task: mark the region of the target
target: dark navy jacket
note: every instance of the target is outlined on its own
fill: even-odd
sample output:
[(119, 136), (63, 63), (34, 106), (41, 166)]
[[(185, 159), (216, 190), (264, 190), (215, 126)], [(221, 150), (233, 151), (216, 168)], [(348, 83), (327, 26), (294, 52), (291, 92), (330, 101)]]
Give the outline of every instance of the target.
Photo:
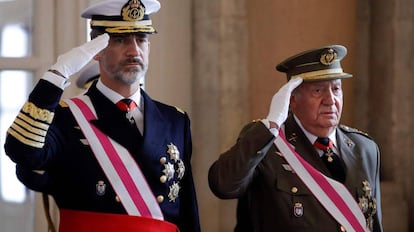
[[(100, 166), (68, 107), (59, 103), (62, 93), (61, 89), (44, 80), (40, 80), (30, 95), (28, 100), (8, 132), (5, 145), (6, 154), (17, 164), (17, 174), (20, 180), (28, 187), (36, 191), (44, 192), (53, 196), (59, 208), (110, 213), (126, 214), (125, 210)], [(93, 85), (86, 93), (90, 98), (97, 114), (97, 120), (91, 122), (107, 135), (129, 150), (141, 169), (154, 195), (157, 199), (166, 220), (175, 224), (184, 232), (200, 231), (198, 209), (190, 162), (192, 151), (192, 145), (190, 127), (190, 121), (187, 114), (174, 107), (153, 100), (141, 89), (141, 93), (144, 104), (144, 135), (140, 134), (137, 128), (133, 126), (125, 119), (125, 115), (107, 98)], [(178, 175), (178, 166), (176, 160), (172, 159), (168, 152), (168, 145), (175, 145), (180, 153), (180, 159), (183, 163), (185, 168), (184, 176), (180, 179)], [(172, 179), (161, 181), (165, 169), (164, 162), (174, 164), (174, 175)], [(180, 187), (179, 195), (176, 199), (169, 196), (171, 186), (177, 183)], [(42, 176), (32, 175), (30, 170), (41, 170), (45, 172)], [(98, 185), (104, 186), (104, 191), (98, 189)], [(38, 130), (48, 132), (44, 136)]]

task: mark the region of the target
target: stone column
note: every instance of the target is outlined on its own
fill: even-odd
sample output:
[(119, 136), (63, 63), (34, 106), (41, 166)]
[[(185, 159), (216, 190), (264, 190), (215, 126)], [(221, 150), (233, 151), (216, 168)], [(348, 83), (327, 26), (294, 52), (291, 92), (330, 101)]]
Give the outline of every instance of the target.
[(382, 180), (384, 231), (414, 231), (414, 216), (410, 213), (414, 208), (414, 202), (410, 201), (410, 196), (414, 189), (413, 183), (414, 179), (412, 166), (414, 162), (414, 157), (411, 153), (414, 147), (414, 127), (412, 114), (414, 113), (413, 88), (414, 82), (412, 75), (414, 68), (414, 62), (412, 58), (414, 47), (412, 40), (414, 33), (414, 17), (413, 2), (406, 0), (382, 0), (374, 2), (366, 1), (358, 1), (359, 16), (357, 21), (358, 27), (357, 50), (359, 54), (357, 64), (357, 80), (356, 98), (361, 100), (356, 105), (362, 111), (356, 111), (355, 120), (373, 136), (380, 148), (382, 155), (381, 159), (382, 165), (381, 174)]
[(209, 189), (207, 181), (207, 175), (209, 167), (217, 157), (234, 143), (241, 128), (249, 120), (248, 109), (248, 89), (246, 57), (246, 36), (245, 1), (235, 0), (213, 0), (209, 1), (193, 0), (194, 23), (193, 46), (194, 51), (193, 70), (193, 102), (192, 107), (193, 111), (192, 120), (193, 148), (193, 165), (199, 203), (202, 231), (232, 231), (234, 224), (235, 215), (234, 200), (223, 201), (216, 198)]

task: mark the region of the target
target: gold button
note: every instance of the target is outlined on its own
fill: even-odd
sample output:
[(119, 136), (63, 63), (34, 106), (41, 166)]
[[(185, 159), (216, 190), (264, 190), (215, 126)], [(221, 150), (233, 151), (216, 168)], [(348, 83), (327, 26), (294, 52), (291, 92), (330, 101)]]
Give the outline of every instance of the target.
[(121, 202), (120, 197), (117, 195), (115, 198), (116, 203), (117, 202)]
[(298, 192), (298, 188), (296, 187), (292, 187), (291, 190), (292, 193), (297, 193)]
[(163, 164), (165, 164), (167, 160), (166, 157), (161, 157), (160, 159), (160, 163)]
[(342, 232), (346, 232), (346, 230), (343, 225), (342, 227), (341, 225), (340, 229)]
[(164, 201), (164, 197), (162, 195), (158, 195), (160, 196), (157, 196), (157, 199), (158, 203), (162, 203)]
[(160, 181), (161, 183), (165, 183), (167, 179), (168, 178), (164, 175), (160, 177)]

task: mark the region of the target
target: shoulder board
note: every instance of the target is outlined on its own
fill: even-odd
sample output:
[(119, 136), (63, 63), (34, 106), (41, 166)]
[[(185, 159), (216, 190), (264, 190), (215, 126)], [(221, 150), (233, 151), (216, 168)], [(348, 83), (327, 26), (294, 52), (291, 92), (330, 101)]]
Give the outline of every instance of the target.
[(178, 107), (174, 106), (176, 109), (178, 111), (183, 114), (185, 114), (185, 111), (184, 111)]
[(355, 128), (349, 127), (345, 125), (340, 125), (339, 128), (346, 132), (351, 133), (357, 133), (365, 136), (372, 139), (370, 135), (367, 133), (359, 130)]
[(261, 122), (263, 120), (260, 118), (259, 119), (255, 119), (251, 121), (253, 122)]
[(68, 105), (65, 101), (61, 100), (60, 99), (59, 104), (61, 107), (68, 107)]

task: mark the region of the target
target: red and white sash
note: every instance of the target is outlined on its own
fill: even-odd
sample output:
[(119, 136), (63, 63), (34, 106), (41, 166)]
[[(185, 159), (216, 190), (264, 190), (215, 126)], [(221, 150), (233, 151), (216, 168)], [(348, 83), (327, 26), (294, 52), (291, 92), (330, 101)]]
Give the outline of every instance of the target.
[(327, 177), (313, 167), (308, 163), (298, 154), (295, 151), (291, 144), (287, 142), (287, 141), (282, 130), (279, 130), (279, 136), (275, 139), (274, 143), (278, 148), (288, 163), (318, 200), (331, 215), (349, 232), (365, 232), (370, 230), (366, 228), (366, 223), (365, 218), (358, 204), (345, 186), (338, 182), (332, 179)]
[(122, 146), (110, 138), (88, 121), (96, 119), (96, 114), (93, 106), (88, 96), (83, 95), (78, 97), (66, 100), (65, 101), (69, 106), (72, 112), (88, 142), (100, 165), (120, 199), (124, 207), (129, 215), (149, 217), (160, 220), (164, 220), (162, 212), (146, 180), (139, 167), (127, 149)]

